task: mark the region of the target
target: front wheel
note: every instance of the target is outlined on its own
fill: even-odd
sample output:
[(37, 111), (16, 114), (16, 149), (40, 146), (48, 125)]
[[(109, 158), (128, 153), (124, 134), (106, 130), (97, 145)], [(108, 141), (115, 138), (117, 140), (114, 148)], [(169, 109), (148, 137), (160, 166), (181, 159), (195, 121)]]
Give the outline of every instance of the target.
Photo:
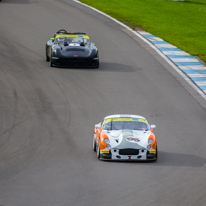
[(46, 61), (49, 62), (50, 60), (50, 59), (47, 53), (47, 45), (46, 48)]
[(50, 60), (50, 59), (46, 53), (46, 61), (49, 62)]
[(156, 161), (158, 158), (158, 150), (156, 145)]
[(96, 151), (96, 141), (95, 140), (96, 134), (94, 132), (93, 143), (93, 149), (95, 153)]
[(97, 155), (98, 160), (100, 157), (100, 146), (98, 144), (96, 149)]
[(52, 53), (51, 51), (50, 62), (50, 67), (54, 67), (53, 66)]
[(95, 68), (99, 68), (99, 61), (96, 66), (95, 67)]

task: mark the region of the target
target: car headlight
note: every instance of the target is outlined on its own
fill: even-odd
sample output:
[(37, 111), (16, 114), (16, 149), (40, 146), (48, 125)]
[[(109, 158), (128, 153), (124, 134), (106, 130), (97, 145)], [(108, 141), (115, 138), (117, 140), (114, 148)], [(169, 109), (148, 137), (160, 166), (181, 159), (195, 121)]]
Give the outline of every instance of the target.
[(149, 144), (147, 147), (147, 150), (150, 150), (151, 148), (151, 146)]
[(109, 142), (109, 139), (105, 138), (104, 141), (106, 144), (109, 144), (110, 140)]
[(153, 144), (153, 139), (149, 139), (148, 142), (148, 144)]
[(109, 150), (111, 150), (111, 147), (108, 143), (107, 148)]

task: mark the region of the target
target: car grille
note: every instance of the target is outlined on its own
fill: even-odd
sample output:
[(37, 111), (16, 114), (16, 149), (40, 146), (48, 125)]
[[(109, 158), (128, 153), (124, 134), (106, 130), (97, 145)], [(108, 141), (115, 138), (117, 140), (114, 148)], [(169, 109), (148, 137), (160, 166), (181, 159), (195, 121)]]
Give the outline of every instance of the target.
[(120, 149), (119, 151), (119, 155), (138, 155), (139, 154), (139, 150), (137, 149)]

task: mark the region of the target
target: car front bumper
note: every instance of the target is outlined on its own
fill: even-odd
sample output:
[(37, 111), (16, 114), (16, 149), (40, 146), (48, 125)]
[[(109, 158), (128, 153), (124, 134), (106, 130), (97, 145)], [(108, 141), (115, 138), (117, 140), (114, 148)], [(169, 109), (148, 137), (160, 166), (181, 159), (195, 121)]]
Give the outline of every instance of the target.
[(82, 58), (76, 57), (70, 58), (56, 57), (52, 57), (52, 63), (54, 66), (58, 66), (75, 67), (94, 67), (94, 68), (99, 66), (99, 58)]
[(156, 160), (156, 153), (150, 154), (149, 151), (145, 150), (137, 150), (137, 154), (124, 154), (126, 155), (120, 154), (120, 152), (116, 149), (112, 149), (112, 150), (107, 152), (106, 154), (104, 150), (101, 150), (100, 153), (100, 159), (102, 160), (106, 160), (123, 161), (151, 161)]

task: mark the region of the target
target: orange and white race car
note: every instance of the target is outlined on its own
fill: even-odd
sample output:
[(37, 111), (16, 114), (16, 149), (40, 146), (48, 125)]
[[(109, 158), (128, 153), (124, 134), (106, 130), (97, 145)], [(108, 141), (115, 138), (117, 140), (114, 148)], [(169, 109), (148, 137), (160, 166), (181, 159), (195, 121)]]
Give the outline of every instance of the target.
[(157, 143), (156, 138), (153, 131), (156, 126), (154, 125), (149, 125), (147, 121), (144, 117), (137, 115), (118, 114), (116, 115), (112, 115), (105, 117), (101, 123), (95, 125), (94, 131), (93, 144), (93, 149), (97, 154), (97, 158), (103, 160), (121, 160), (126, 161), (149, 160), (157, 160), (158, 151), (157, 150)]

